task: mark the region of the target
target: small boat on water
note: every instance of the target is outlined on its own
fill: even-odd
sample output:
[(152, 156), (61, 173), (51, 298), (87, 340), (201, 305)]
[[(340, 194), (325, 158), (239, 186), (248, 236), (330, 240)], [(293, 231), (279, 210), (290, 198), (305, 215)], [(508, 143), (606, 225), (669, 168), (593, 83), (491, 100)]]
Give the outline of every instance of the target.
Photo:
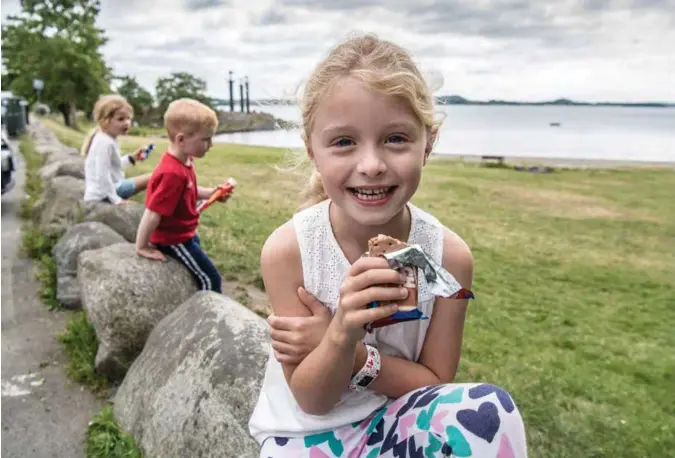
[(548, 124), (552, 127), (560, 127), (561, 124), (558, 122), (551, 122)]

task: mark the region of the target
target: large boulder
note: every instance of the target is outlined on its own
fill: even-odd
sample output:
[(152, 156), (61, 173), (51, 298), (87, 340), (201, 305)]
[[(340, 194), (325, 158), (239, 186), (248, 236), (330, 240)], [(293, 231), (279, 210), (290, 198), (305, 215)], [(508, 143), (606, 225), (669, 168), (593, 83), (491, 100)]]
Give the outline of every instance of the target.
[(32, 209), (32, 218), (35, 225), (45, 234), (58, 234), (74, 223), (80, 221), (82, 216), (82, 209), (81, 205), (84, 194), (84, 181), (71, 176), (56, 176), (51, 181), (46, 181), (42, 194)]
[(95, 203), (87, 202), (84, 207), (83, 221), (95, 221), (103, 223), (107, 225), (120, 234), (129, 242), (135, 242), (137, 230), (144, 212), (145, 206), (132, 202), (125, 204), (116, 205), (105, 203)]
[(55, 161), (43, 166), (39, 171), (39, 174), (43, 181), (47, 181), (52, 179), (57, 176), (70, 176), (84, 180), (85, 177), (84, 172), (84, 162), (81, 158), (74, 156), (65, 158)]
[(108, 226), (99, 222), (85, 222), (74, 225), (68, 229), (53, 248), (52, 253), (57, 267), (57, 288), (56, 299), (67, 308), (76, 309), (81, 307), (80, 287), (77, 278), (77, 266), (79, 254), (88, 250), (97, 249), (114, 244), (126, 242), (124, 238)]
[(258, 457), (259, 447), (248, 433), (248, 422), (259, 394), (269, 353), (268, 323), (245, 307), (225, 296), (205, 290), (194, 295), (158, 324), (150, 335), (143, 351), (130, 368), (114, 399), (114, 412), (123, 429), (133, 434), (148, 457)]
[(167, 262), (152, 261), (138, 256), (132, 243), (120, 243), (98, 249), (85, 251), (79, 255), (77, 276), (81, 292), (82, 305), (95, 329), (99, 342), (95, 363), (97, 371), (114, 380), (121, 379), (132, 362), (140, 353), (151, 331), (159, 321), (174, 310), (198, 290), (196, 281), (185, 267), (170, 257)]

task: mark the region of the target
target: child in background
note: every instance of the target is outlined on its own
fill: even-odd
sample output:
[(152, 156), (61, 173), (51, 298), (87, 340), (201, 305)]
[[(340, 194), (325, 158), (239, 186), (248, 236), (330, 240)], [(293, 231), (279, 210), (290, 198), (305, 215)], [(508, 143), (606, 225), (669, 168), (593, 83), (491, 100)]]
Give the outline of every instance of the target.
[[(198, 235), (199, 215), (196, 208), (198, 199), (207, 199), (216, 189), (197, 186), (194, 158), (202, 158), (212, 145), (212, 138), (218, 123), (216, 113), (209, 107), (195, 100), (184, 98), (173, 101), (168, 107), (163, 119), (169, 140), (168, 150), (162, 157), (154, 171), (147, 187), (146, 208), (137, 232), (136, 249), (138, 255), (151, 259), (165, 261), (165, 255), (171, 256), (183, 264), (194, 275), (202, 290), (209, 290), (221, 293), (221, 277), (216, 267), (202, 249)], [(226, 195), (221, 201), (228, 200)]]
[(145, 189), (150, 178), (150, 173), (131, 178), (125, 178), (123, 169), (135, 165), (136, 161), (142, 161), (146, 159), (143, 147), (131, 154), (122, 156), (118, 136), (124, 135), (128, 132), (133, 115), (133, 109), (123, 96), (115, 94), (109, 94), (99, 98), (95, 105), (93, 114), (98, 126), (90, 132), (83, 143), (81, 152), (85, 160), (85, 201), (104, 202), (115, 204), (126, 203), (129, 198)]
[[(370, 239), (381, 233), (420, 246), (430, 258), (450, 272), (464, 288), (472, 288), (473, 258), (467, 243), (433, 216), (410, 203), (417, 190), (440, 123), (434, 116), (432, 94), (410, 55), (396, 45), (369, 35), (348, 40), (332, 50), (308, 78), (301, 105), (303, 137), (315, 171), (307, 190), (305, 208), (271, 234), (261, 252), (261, 272), (274, 314), (271, 331), (272, 347), (260, 395), (249, 425), (252, 436), (261, 444), (260, 457), (290, 458), (335, 457), (436, 457), (525, 458), (527, 453), (523, 420), (509, 392), (488, 383), (453, 383), (461, 354), (467, 300), (436, 298), (422, 274), (418, 278), (418, 309), (431, 319), (398, 323), (366, 333), (364, 325), (396, 313), (396, 304), (369, 308), (369, 302), (402, 301), (408, 296), (403, 277), (381, 257), (363, 257)], [(324, 306), (330, 313), (316, 312)]]

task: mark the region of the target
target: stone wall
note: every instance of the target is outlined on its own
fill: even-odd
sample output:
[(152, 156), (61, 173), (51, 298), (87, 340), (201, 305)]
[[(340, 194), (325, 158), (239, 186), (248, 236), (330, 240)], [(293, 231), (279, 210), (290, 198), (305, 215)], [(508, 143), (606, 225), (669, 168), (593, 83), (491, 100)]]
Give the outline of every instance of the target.
[(32, 223), (44, 234), (59, 238), (52, 251), (57, 269), (57, 299), (64, 307), (85, 310), (100, 342), (94, 365), (97, 371), (120, 384), (114, 400), (114, 411), (122, 427), (133, 435), (148, 457), (184, 456), (220, 457), (258, 457), (258, 447), (248, 434), (247, 424), (259, 392), (269, 352), (267, 323), (244, 306), (223, 295), (198, 291), (196, 282), (184, 267), (171, 258), (166, 264), (141, 258), (135, 254), (134, 241), (144, 206), (134, 203), (119, 205), (84, 203), (84, 161), (77, 150), (62, 145), (51, 131), (36, 120), (28, 127), (37, 152), (47, 157), (39, 175), (44, 181), (43, 191), (32, 210)]

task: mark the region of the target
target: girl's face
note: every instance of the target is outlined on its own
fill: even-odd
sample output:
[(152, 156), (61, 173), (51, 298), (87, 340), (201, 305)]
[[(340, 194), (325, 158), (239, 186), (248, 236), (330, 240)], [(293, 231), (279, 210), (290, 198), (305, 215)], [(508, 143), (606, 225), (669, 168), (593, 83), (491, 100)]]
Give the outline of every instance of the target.
[(127, 108), (121, 108), (116, 111), (107, 123), (106, 130), (109, 134), (116, 137), (120, 135), (125, 135), (128, 131), (130, 127), (132, 118), (131, 111)]
[(334, 86), (333, 90), (323, 98), (316, 109), (313, 127), (308, 140), (308, 151), (321, 175), (326, 194), (352, 220), (365, 226), (382, 226), (400, 213), (417, 190), (425, 160), (425, 151), (428, 139), (426, 129), (404, 99), (371, 90), (366, 84), (355, 78), (348, 78)]

